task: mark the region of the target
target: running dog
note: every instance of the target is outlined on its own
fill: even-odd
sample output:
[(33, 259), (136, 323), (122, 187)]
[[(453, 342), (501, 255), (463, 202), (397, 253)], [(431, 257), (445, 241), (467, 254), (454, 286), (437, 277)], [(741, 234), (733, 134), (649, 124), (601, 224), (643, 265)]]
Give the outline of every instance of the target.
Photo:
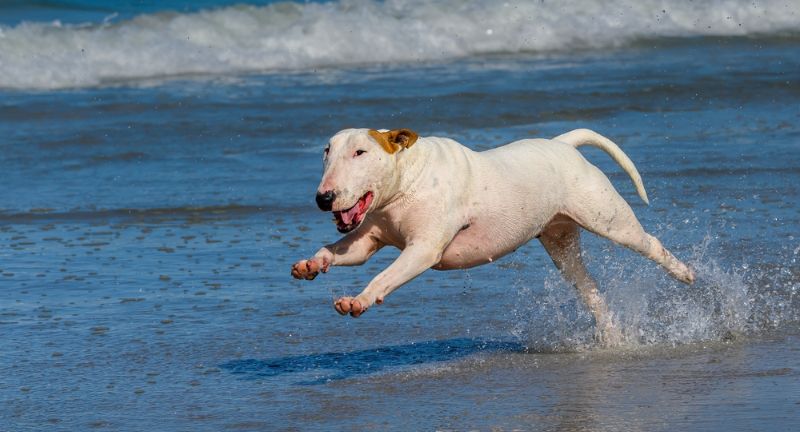
[(391, 292), (430, 268), (440, 270), (463, 269), (491, 262), (513, 251), (533, 238), (538, 238), (566, 280), (575, 285), (580, 297), (595, 317), (599, 338), (612, 343), (620, 338), (604, 300), (582, 262), (579, 240), (580, 227), (633, 250), (657, 263), (679, 281), (691, 284), (695, 277), (691, 269), (665, 249), (657, 238), (645, 232), (632, 210), (603, 173), (580, 154), (576, 148), (586, 145), (597, 147), (609, 154), (631, 178), (641, 199), (649, 203), (640, 175), (632, 162), (615, 143), (591, 130), (577, 129), (551, 139), (527, 139), (482, 152), (476, 152), (451, 139), (435, 137), (421, 137), (409, 129), (386, 130), (346, 129), (333, 136), (324, 150), (324, 172), (315, 199), (321, 211), (332, 211), (338, 231), (348, 234), (335, 243), (322, 247), (312, 258), (294, 263), (291, 273), (295, 278), (311, 280), (332, 266), (362, 265), (377, 251), (388, 244), (403, 251), (394, 262), (374, 278), (359, 295), (337, 299), (333, 305), (339, 313), (358, 317), (374, 304), (381, 304)]

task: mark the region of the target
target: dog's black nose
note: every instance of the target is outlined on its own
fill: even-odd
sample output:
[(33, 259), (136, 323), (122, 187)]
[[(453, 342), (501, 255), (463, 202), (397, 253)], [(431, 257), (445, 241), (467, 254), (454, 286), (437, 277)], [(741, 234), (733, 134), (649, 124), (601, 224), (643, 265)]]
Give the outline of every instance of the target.
[(332, 191), (328, 191), (323, 193), (316, 193), (316, 202), (321, 210), (326, 211), (331, 211), (333, 203), (336, 197), (335, 193)]

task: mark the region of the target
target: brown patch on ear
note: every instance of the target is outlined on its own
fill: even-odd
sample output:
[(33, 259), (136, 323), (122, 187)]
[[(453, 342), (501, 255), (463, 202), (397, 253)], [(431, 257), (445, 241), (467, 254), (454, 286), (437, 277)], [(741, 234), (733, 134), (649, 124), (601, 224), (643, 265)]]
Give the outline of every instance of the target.
[(389, 141), (388, 132), (382, 133), (376, 130), (369, 130), (368, 133), (387, 153), (392, 154), (399, 150), (399, 146), (394, 144)]
[(412, 146), (418, 139), (418, 134), (410, 129), (397, 129), (385, 132), (380, 132), (376, 130), (369, 130), (368, 134), (379, 143), (386, 152), (392, 154), (402, 149), (406, 149)]
[(399, 145), (404, 148), (409, 148), (417, 141), (418, 137), (417, 133), (409, 129), (395, 129), (386, 133), (390, 134), (390, 141)]

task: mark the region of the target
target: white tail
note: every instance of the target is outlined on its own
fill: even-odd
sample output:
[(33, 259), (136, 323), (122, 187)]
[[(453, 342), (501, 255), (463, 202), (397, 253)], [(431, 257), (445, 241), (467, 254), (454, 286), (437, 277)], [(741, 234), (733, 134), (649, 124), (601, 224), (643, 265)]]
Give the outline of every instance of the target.
[(630, 177), (640, 197), (645, 203), (649, 205), (649, 201), (640, 175), (633, 163), (627, 156), (615, 143), (601, 135), (589, 129), (577, 129), (555, 137), (554, 139), (571, 145), (577, 148), (584, 145), (587, 145), (601, 149), (611, 156), (622, 168)]

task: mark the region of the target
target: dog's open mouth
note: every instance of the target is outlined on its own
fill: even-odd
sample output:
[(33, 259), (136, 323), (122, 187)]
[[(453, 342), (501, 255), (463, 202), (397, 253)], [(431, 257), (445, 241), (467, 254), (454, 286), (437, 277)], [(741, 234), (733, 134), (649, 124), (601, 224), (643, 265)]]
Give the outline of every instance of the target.
[(339, 211), (333, 211), (334, 218), (337, 226), (337, 230), (342, 233), (347, 233), (358, 227), (363, 220), (367, 211), (372, 203), (373, 197), (373, 193), (369, 191), (359, 199), (357, 203), (352, 207), (348, 209)]

